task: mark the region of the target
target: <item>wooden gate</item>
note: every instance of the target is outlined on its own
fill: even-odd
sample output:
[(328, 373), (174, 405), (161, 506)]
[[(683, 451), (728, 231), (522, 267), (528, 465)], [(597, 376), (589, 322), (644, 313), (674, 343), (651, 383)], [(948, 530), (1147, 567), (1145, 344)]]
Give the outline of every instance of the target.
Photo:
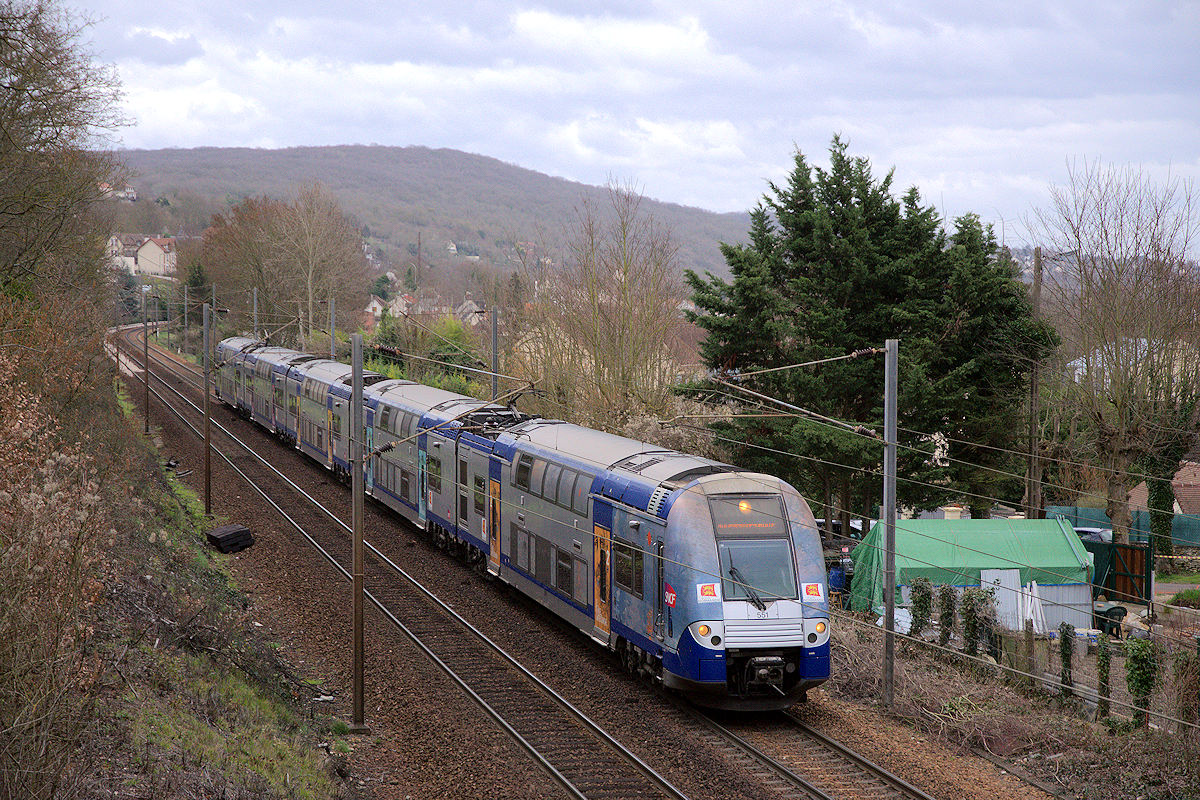
[(1089, 541), (1083, 541), (1084, 548), (1095, 556), (1095, 574), (1093, 580), (1093, 597), (1104, 594), (1110, 602), (1150, 602), (1151, 574), (1153, 555), (1151, 544), (1124, 544)]

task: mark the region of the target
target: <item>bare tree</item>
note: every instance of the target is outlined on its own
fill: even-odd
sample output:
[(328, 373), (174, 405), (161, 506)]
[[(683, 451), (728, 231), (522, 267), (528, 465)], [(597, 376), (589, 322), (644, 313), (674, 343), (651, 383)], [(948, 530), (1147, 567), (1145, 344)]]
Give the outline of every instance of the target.
[(118, 84), (111, 68), (97, 66), (79, 40), (85, 25), (66, 15), (51, 2), (0, 0), (0, 180), (0, 290), (8, 290), (15, 282), (27, 287), (36, 282), (76, 282), (97, 269), (96, 259), (76, 259), (64, 254), (92, 248), (96, 232), (86, 211), (103, 196), (102, 184), (117, 180), (117, 167), (112, 159), (98, 150), (105, 142), (103, 136), (120, 125)]
[(265, 314), (294, 316), (300, 308), (303, 339), (310, 338), (314, 329), (324, 329), (323, 304), (333, 297), (344, 318), (361, 308), (367, 292), (368, 277), (359, 228), (345, 215), (336, 199), (322, 187), (316, 184), (302, 188), (291, 203), (265, 198), (247, 198), (227, 214), (217, 217), (205, 232), (201, 256), (205, 270), (220, 287), (221, 296), (238, 312), (248, 312), (252, 289), (258, 288), (260, 307)]
[(676, 243), (668, 230), (640, 208), (642, 197), (634, 188), (609, 183), (609, 206), (602, 211), (586, 203), (578, 209), (565, 262), (559, 269), (548, 269), (544, 261), (537, 261), (538, 277), (528, 282), (536, 286), (535, 307), (517, 354), (533, 374), (543, 378), (543, 385), (579, 422), (621, 421), (636, 409), (662, 407), (677, 376), (667, 344), (682, 320), (678, 307), (683, 297)]
[(305, 338), (311, 337), (313, 329), (321, 325), (316, 321), (319, 302), (333, 296), (347, 311), (359, 309), (365, 296), (368, 281), (360, 231), (342, 210), (336, 199), (320, 183), (301, 188), (294, 202), (286, 206), (274, 229), (274, 273), (284, 286), (290, 288), (305, 310)]
[(1086, 162), (1070, 167), (1067, 185), (1051, 189), (1051, 208), (1036, 212), (1032, 227), (1051, 255), (1046, 288), (1051, 318), (1056, 321), (1069, 359), (1060, 396), (1064, 420), (1078, 416), (1076, 446), (1104, 471), (1107, 506), (1117, 540), (1126, 541), (1131, 519), (1128, 503), (1131, 468), (1171, 446), (1196, 444), (1200, 413), (1200, 321), (1197, 317), (1198, 284), (1192, 252), (1197, 233), (1196, 196), (1192, 182), (1170, 179), (1160, 186), (1138, 169)]

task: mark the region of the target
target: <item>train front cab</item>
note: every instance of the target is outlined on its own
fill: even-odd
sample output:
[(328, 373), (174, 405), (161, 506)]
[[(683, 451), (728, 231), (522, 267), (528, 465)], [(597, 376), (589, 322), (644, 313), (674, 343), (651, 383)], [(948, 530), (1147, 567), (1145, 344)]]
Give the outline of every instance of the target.
[(743, 710), (786, 708), (804, 697), (804, 692), (829, 678), (829, 616), (821, 547), (811, 511), (796, 491), (775, 477), (727, 472), (698, 479), (676, 497), (668, 515), (667, 591), (679, 636), (673, 651), (664, 649), (663, 682), (702, 706)]

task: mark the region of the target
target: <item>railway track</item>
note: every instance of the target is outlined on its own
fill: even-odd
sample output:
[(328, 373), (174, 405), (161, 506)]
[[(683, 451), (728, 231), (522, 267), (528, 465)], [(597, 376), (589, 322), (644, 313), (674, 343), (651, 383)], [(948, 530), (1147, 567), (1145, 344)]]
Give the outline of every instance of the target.
[[(440, 668), (573, 797), (685, 797), (678, 790), (595, 723), (368, 542), (367, 576), (370, 602)], [(680, 704), (698, 737), (779, 797), (818, 800), (886, 799), (933, 800), (925, 793), (786, 713), (750, 723), (719, 721)], [(214, 433), (235, 442), (246, 470), (216, 451), (348, 580), (349, 572), (330, 552), (336, 549), (349, 553), (348, 526), (226, 428), (214, 423)], [(333, 526), (302, 525), (287, 514), (248, 471), (269, 473), (318, 509)], [(160, 373), (165, 370), (177, 384), (185, 384), (197, 393), (203, 390), (197, 366), (174, 355), (151, 349), (151, 380), (163, 384), (198, 414), (200, 409)], [(134, 331), (125, 334), (128, 353), (140, 360), (140, 346), (132, 346)], [(172, 406), (161, 392), (152, 390), (159, 402)], [(171, 408), (194, 433), (199, 429)]]
[[(367, 581), (375, 590), (366, 593), (369, 601), (484, 710), (486, 714), (574, 798), (687, 798), (684, 794), (592, 720), (368, 542)], [(349, 526), (222, 425), (213, 422), (213, 431), (238, 447), (237, 459), (214, 447), (216, 455), (225, 461), (332, 565), (349, 581), (350, 571), (332, 551), (346, 549)], [(303, 524), (274, 499), (264, 484), (266, 475), (283, 483), (317, 509), (331, 525)], [(151, 359), (151, 394), (195, 434), (200, 435), (199, 426), (152, 384), (156, 381), (179, 398), (196, 417), (201, 409), (155, 370)], [(168, 365), (159, 357), (159, 365), (197, 389), (190, 370), (171, 358)], [(127, 346), (133, 333), (125, 333)]]

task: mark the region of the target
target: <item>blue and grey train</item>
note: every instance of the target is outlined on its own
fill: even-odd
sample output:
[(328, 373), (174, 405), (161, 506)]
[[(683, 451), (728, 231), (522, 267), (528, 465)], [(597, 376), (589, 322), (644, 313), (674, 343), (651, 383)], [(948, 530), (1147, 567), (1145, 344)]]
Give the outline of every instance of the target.
[[(728, 709), (787, 708), (830, 676), (828, 597), (821, 547), (813, 515), (802, 495), (780, 479), (552, 419), (532, 417), (507, 407), (416, 383), (367, 372), (364, 378), (366, 460), (365, 491), (447, 546), (467, 554), (486, 569), (617, 654), (631, 671), (651, 676), (703, 706)], [(237, 336), (218, 343), (217, 387), (220, 398), (329, 469), (349, 475), (350, 365)]]

